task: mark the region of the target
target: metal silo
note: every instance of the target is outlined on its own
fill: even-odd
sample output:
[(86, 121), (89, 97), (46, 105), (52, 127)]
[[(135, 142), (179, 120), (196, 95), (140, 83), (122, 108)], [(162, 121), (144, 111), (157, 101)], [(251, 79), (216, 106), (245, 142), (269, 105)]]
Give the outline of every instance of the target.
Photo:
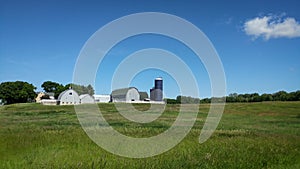
[(162, 92), (163, 88), (163, 79), (160, 77), (159, 77), (155, 79), (155, 89), (160, 89)]
[(163, 101), (163, 79), (160, 77), (159, 77), (155, 79), (155, 84), (154, 88), (150, 89), (150, 99), (156, 101)]

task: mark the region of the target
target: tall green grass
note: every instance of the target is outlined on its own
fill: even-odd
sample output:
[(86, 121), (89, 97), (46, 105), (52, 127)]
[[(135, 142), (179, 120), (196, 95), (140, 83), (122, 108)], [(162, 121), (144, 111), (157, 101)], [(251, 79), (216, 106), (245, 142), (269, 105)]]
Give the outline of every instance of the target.
[[(300, 168), (300, 102), (264, 102), (262, 103), (239, 103), (227, 104), (221, 122), (211, 138), (202, 145), (197, 142), (210, 105), (200, 105), (198, 117), (194, 127), (184, 140), (168, 152), (153, 157), (141, 159), (131, 159), (114, 155), (106, 151), (91, 141), (81, 128), (72, 106), (45, 106), (37, 104), (20, 104), (0, 106), (0, 168), (156, 168), (254, 168)], [(122, 117), (117, 111), (113, 104), (98, 104), (104, 116), (115, 129), (124, 134), (135, 137), (146, 137), (158, 134), (167, 129), (174, 121), (178, 113), (179, 105), (167, 105), (165, 112), (156, 120), (147, 124), (134, 123)], [(139, 110), (148, 110), (148, 105), (139, 104), (133, 106)]]

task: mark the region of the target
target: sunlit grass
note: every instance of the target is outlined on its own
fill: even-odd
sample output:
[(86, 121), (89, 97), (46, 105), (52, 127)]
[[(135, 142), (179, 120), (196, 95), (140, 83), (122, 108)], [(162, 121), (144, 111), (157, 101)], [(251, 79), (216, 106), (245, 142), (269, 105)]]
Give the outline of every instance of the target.
[[(45, 106), (37, 104), (17, 104), (0, 107), (0, 168), (156, 168), (279, 168), (300, 168), (300, 102), (265, 102), (261, 103), (237, 103), (227, 104), (219, 126), (211, 138), (203, 144), (199, 144), (198, 139), (210, 105), (200, 105), (198, 117), (194, 127), (184, 140), (175, 147), (164, 154), (144, 159), (133, 159), (121, 157), (111, 154), (93, 143), (81, 128), (76, 116), (73, 106)], [(161, 133), (170, 127), (177, 117), (179, 105), (168, 105), (162, 115), (155, 121), (145, 124), (131, 122), (119, 114), (113, 104), (99, 104), (101, 111), (112, 126), (123, 134), (135, 137), (148, 137)], [(134, 105), (140, 112), (149, 110), (149, 105)]]

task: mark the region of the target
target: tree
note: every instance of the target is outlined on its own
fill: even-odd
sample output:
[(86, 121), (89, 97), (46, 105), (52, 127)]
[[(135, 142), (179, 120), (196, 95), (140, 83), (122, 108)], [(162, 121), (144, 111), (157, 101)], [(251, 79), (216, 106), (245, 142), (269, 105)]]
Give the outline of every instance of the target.
[(93, 87), (89, 84), (86, 88), (87, 88), (87, 93), (92, 96), (93, 94), (94, 96), (94, 91)]
[(60, 93), (64, 91), (65, 89), (66, 91), (66, 87), (61, 84), (57, 83), (58, 82), (47, 81), (45, 82), (40, 86), (44, 89), (45, 92), (52, 92), (54, 93), (54, 97), (57, 99)]
[(72, 84), (68, 84), (64, 87), (67, 89), (71, 87), (72, 89), (76, 91), (79, 95), (84, 94), (88, 94), (92, 96), (93, 94), (94, 96), (94, 90), (92, 86), (90, 84), (87, 86), (75, 84), (70, 83)]
[(33, 91), (37, 88), (33, 86), (33, 85), (26, 82), (21, 81), (18, 81), (14, 82), (4, 82), (0, 84), (0, 98), (3, 99), (6, 104), (20, 103), (24, 103), (33, 101), (36, 96), (36, 93)]
[(283, 91), (281, 91), (274, 93), (273, 96), (274, 101), (286, 101), (287, 99), (287, 92)]
[(47, 81), (45, 82), (40, 86), (44, 89), (45, 92), (55, 92), (60, 84), (55, 82), (49, 81)]
[(163, 100), (168, 104), (180, 104), (176, 99), (172, 99), (166, 98)]
[(273, 101), (273, 99), (272, 94), (267, 94), (265, 93), (261, 95), (261, 100), (264, 101)]
[(54, 97), (57, 99), (61, 92), (62, 93), (64, 91), (68, 89), (68, 87), (64, 86), (61, 84), (60, 85), (59, 84), (54, 92)]
[(177, 103), (186, 104), (198, 104), (200, 103), (200, 99), (198, 98), (194, 98), (190, 96), (177, 96), (176, 99)]

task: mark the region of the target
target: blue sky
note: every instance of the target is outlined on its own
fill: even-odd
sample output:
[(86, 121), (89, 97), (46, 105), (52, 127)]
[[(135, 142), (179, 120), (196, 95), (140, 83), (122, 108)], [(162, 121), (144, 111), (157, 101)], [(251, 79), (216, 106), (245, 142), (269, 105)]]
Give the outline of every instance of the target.
[[(22, 80), (34, 84), (40, 91), (42, 82), (49, 80), (64, 84), (71, 83), (74, 67), (81, 48), (93, 33), (106, 24), (125, 15), (141, 12), (160, 12), (172, 14), (187, 20), (203, 31), (213, 44), (223, 64), (226, 76), (227, 88), (227, 93), (272, 93), (280, 90), (293, 91), (300, 89), (300, 22), (299, 1), (228, 1), (165, 1), (161, 0), (155, 1), (55, 1), (11, 1), (1, 1), (0, 10), (0, 82)], [(128, 55), (137, 50), (156, 47), (168, 50), (180, 56), (187, 64), (196, 76), (199, 87), (201, 97), (210, 97), (210, 84), (208, 76), (201, 62), (193, 59), (191, 51), (185, 46), (167, 37), (151, 35), (144, 35), (130, 38), (120, 43), (108, 54), (98, 70), (95, 86), (97, 94), (111, 93), (111, 78), (117, 65)], [(175, 80), (165, 72), (157, 70), (147, 70), (137, 74), (130, 84), (144, 91), (148, 91), (153, 85), (153, 79), (158, 76), (163, 76), (165, 85), (164, 89), (166, 97), (176, 97), (179, 90)]]

